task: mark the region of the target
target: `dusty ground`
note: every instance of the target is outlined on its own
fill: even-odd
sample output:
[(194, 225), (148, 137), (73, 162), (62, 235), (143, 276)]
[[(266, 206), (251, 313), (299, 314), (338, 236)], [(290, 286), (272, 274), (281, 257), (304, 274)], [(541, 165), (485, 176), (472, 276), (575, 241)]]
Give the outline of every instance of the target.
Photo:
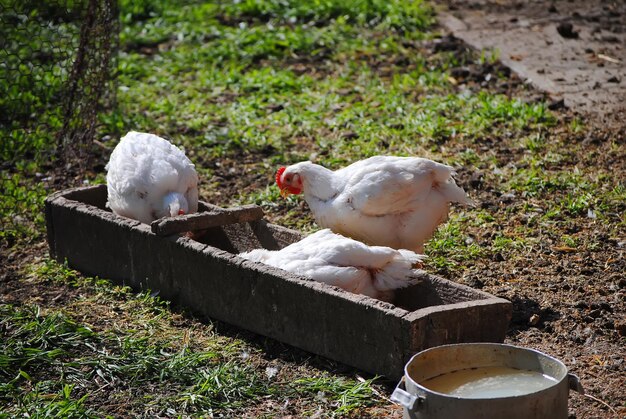
[[(511, 300), (515, 308), (506, 342), (543, 350), (562, 359), (574, 373), (578, 374), (587, 392), (601, 399), (612, 399), (613, 412), (577, 395), (570, 396), (570, 404), (577, 417), (625, 416), (626, 412), (625, 336), (626, 332), (626, 289), (625, 235), (623, 230), (616, 236), (608, 235), (601, 225), (589, 220), (566, 227), (573, 233), (597, 238), (601, 244), (599, 249), (584, 252), (557, 246), (547, 235), (545, 244), (517, 256), (514, 261), (498, 257), (489, 262), (477, 263), (458, 280)], [(583, 142), (594, 143), (598, 159), (587, 160), (590, 166), (614, 168), (616, 174), (624, 174), (624, 161), (608, 159), (607, 139), (612, 136), (623, 145), (626, 119), (626, 3), (609, 1), (532, 1), (526, 2), (505, 0), (469, 2), (450, 0), (440, 15), (440, 22), (446, 29), (475, 48), (497, 50), (501, 62), (551, 97), (552, 108), (583, 116), (593, 125), (605, 127), (589, 134)], [(482, 206), (490, 208), (522, 204), (515, 198), (494, 197), (487, 188), (480, 192)], [(516, 217), (506, 229), (525, 224), (529, 218)], [(510, 151), (502, 149), (497, 152), (503, 156)], [(540, 212), (542, 202), (534, 202)]]
[(501, 61), (539, 89), (548, 92), (557, 106), (559, 101), (573, 110), (592, 115), (602, 123), (623, 121), (626, 116), (626, 2), (597, 0), (587, 1), (578, 0), (530, 1), (504, 0), (480, 0), (466, 1), (448, 0), (439, 17), (441, 24), (475, 48), (497, 50)]
[[(495, 216), (495, 223), (472, 229), (471, 238), (478, 242), (489, 242), (497, 231), (513, 237), (527, 225), (538, 245), (522, 248), (516, 253), (506, 253), (470, 261), (465, 270), (439, 271), (440, 275), (511, 300), (515, 306), (506, 342), (542, 350), (563, 360), (571, 371), (579, 376), (586, 391), (609, 405), (574, 394), (570, 398), (571, 417), (581, 418), (626, 417), (626, 337), (626, 231), (617, 231), (590, 217), (556, 218), (551, 225), (534, 225), (537, 214), (545, 213), (549, 204), (539, 199), (513, 195), (504, 190), (489, 167), (468, 167), (459, 171), (459, 181), (479, 204)], [(501, 60), (520, 72), (521, 78), (512, 73), (507, 80), (493, 78), (485, 81), (486, 75), (496, 72), (507, 74), (508, 70), (499, 63), (451, 69), (458, 83), (472, 89), (486, 88), (533, 101), (544, 96), (542, 91), (522, 88), (527, 77), (553, 95), (553, 107), (561, 123), (548, 138), (561, 147), (564, 160), (557, 162), (562, 170), (609, 173), (625, 181), (626, 167), (623, 108), (624, 80), (624, 8), (616, 2), (584, 2), (599, 15), (581, 10), (582, 2), (554, 2), (555, 13), (549, 2), (519, 2), (520, 7), (512, 14), (507, 2), (454, 2), (449, 3), (453, 14), (481, 29), (473, 42), (467, 34), (469, 43), (495, 41), (494, 26), (524, 31), (515, 32), (518, 45), (531, 45), (530, 39), (540, 39), (535, 51), (545, 51), (548, 57), (501, 48)], [(0, 296), (3, 302), (36, 301), (44, 305), (57, 306), (80, 297), (77, 292), (58, 285), (50, 285), (34, 293), (28, 283), (17, 280), (20, 266), (46, 254), (45, 243), (39, 242), (1, 255)], [(218, 324), (218, 333), (240, 336), (262, 350), (266, 361), (284, 366), (284, 370), (308, 368), (326, 369), (337, 373), (354, 372), (348, 367), (320, 359), (268, 339)], [(253, 165), (259, 157), (248, 154), (237, 160), (224, 160), (214, 175), (224, 181), (219, 189), (202, 191), (203, 200), (222, 202), (233, 188), (246, 191), (265, 186), (268, 180), (253, 169), (235, 178), (230, 169), (244, 163)], [(498, 166), (523, 168), (523, 150), (512, 146), (511, 138), (482, 138), (474, 145), (478, 152), (491, 153)], [(590, 116), (590, 121), (608, 122), (575, 134), (561, 128), (576, 115)], [(81, 179), (65, 172), (54, 177), (48, 188), (55, 190), (79, 184)], [(443, 38), (426, 48), (451, 50), (463, 54), (466, 48), (453, 38)], [(367, 415), (400, 417), (400, 409), (392, 403), (366, 411)], [(579, 38), (563, 38), (556, 30), (555, 22), (570, 20)], [(582, 56), (587, 72), (563, 72), (560, 76), (552, 63), (562, 69), (575, 67)], [(566, 246), (560, 240), (561, 234), (568, 234), (580, 241), (577, 247)], [(96, 173), (102, 170), (104, 157), (90, 165)], [(533, 75), (542, 75), (554, 87), (547, 88)], [(452, 154), (462, 151), (466, 146), (459, 144), (448, 151)], [(385, 389), (389, 395), (395, 383), (387, 382)], [(578, 47), (593, 50), (580, 55)], [(621, 60), (616, 64), (600, 56)], [(550, 60), (559, 56), (567, 56), (568, 60)], [(302, 205), (303, 218), (308, 216), (307, 208)], [(546, 161), (546, 171), (556, 164)], [(626, 203), (621, 203), (620, 212), (626, 211)], [(287, 210), (278, 207), (276, 216)], [(567, 108), (559, 107), (561, 97)], [(589, 42), (589, 47), (581, 46), (581, 41)], [(267, 408), (259, 405), (260, 413)]]

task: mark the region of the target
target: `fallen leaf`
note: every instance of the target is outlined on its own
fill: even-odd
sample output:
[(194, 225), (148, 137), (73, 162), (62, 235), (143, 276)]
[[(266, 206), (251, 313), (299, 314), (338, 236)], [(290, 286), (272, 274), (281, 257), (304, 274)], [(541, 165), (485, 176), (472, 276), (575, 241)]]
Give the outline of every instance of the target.
[(578, 249), (567, 246), (554, 246), (550, 248), (554, 251), (565, 252), (576, 252), (577, 250)]

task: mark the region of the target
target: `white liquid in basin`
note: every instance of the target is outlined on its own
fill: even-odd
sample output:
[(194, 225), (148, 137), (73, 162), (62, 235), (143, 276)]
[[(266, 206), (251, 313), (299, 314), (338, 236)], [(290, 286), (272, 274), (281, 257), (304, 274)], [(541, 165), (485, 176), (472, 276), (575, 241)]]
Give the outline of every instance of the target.
[(493, 398), (517, 396), (539, 391), (552, 386), (557, 382), (554, 378), (536, 371), (523, 370), (507, 367), (493, 366), (459, 370), (448, 373), (420, 382), (421, 385), (436, 392), (443, 393), (458, 397), (469, 398)]

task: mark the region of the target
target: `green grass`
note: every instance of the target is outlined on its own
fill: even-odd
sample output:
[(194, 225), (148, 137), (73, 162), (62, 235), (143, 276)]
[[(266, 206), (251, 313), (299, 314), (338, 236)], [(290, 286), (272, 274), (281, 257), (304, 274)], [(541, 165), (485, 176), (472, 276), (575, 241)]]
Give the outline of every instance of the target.
[[(623, 145), (614, 137), (598, 148), (578, 141), (589, 128), (580, 118), (568, 120), (548, 110), (545, 103), (528, 101), (470, 81), (463, 85), (450, 77), (456, 67), (497, 65), (498, 52), (439, 51), (431, 46), (440, 35), (433, 29), (434, 11), (424, 1), (299, 1), (283, 0), (207, 2), (197, 0), (122, 1), (117, 109), (100, 115), (99, 138), (110, 136), (103, 146), (113, 148), (120, 133), (133, 129), (164, 135), (185, 148), (200, 173), (203, 198), (221, 206), (255, 203), (263, 206), (269, 221), (308, 232), (318, 228), (299, 197), (281, 198), (272, 178), (278, 166), (310, 158), (333, 169), (375, 154), (419, 155), (451, 164), (459, 170), (459, 183), (477, 199), (477, 208), (453, 208), (449, 221), (440, 228), (426, 247), (428, 269), (457, 279), (469, 266), (488, 265), (499, 253), (507, 262), (555, 245), (600, 252), (607, 246), (589, 232), (599, 229), (609, 238), (624, 236), (626, 191), (623, 178), (606, 161), (619, 162), (624, 153)], [(69, 184), (50, 180), (56, 131), (60, 125), (59, 93), (68, 51), (72, 49), (78, 20), (54, 20), (48, 25), (33, 26), (54, 10), (43, 9), (28, 25), (42, 36), (19, 40), (26, 45), (0, 69), (0, 110), (21, 117), (0, 123), (0, 252), (11, 256), (11, 279), (16, 272), (24, 294), (22, 304), (0, 305), (0, 403), (6, 408), (1, 417), (210, 416), (282, 415), (367, 416), (368, 407), (388, 403), (377, 394), (378, 381), (312, 367), (308, 361), (284, 361), (276, 375), (268, 373), (277, 360), (264, 353), (262, 345), (180, 313), (148, 292), (138, 294), (99, 278), (89, 278), (43, 257), (45, 226), (43, 203), (46, 195)], [(102, 166), (70, 182), (104, 183)], [(38, 64), (11, 78), (17, 57)], [(58, 305), (44, 290), (61, 295)], [(109, 152), (103, 149), (99, 159), (103, 166)], [(469, 180), (480, 174), (479, 187)], [(523, 96), (524, 86), (513, 90)]]
[(332, 406), (334, 414), (345, 414), (359, 407), (371, 405), (376, 397), (375, 393), (371, 386), (375, 379), (363, 380), (357, 383), (352, 380), (347, 380), (343, 378), (332, 377), (325, 374), (318, 377), (310, 377), (298, 379), (294, 381), (294, 386), (295, 394), (300, 397), (304, 397), (313, 395), (319, 400)]
[[(69, 351), (93, 342), (94, 334), (87, 328), (79, 326), (62, 315), (41, 316), (38, 307), (17, 308), (9, 305), (1, 305), (0, 309), (2, 337), (0, 360), (0, 376), (2, 383), (0, 387), (0, 398), (5, 406), (3, 414), (19, 415), (36, 414), (58, 416), (78, 417), (89, 414), (84, 405), (85, 397), (72, 397), (73, 386), (61, 383), (44, 375), (64, 364), (63, 359), (68, 357)], [(58, 371), (58, 376), (66, 372)]]
[[(178, 408), (177, 415), (213, 409), (231, 410), (253, 403), (255, 399), (272, 393), (273, 389), (261, 380), (253, 368), (238, 360), (223, 359), (228, 350), (191, 350), (185, 346), (176, 350), (172, 342), (155, 339), (153, 335), (142, 336), (142, 331), (132, 330), (98, 333), (72, 319), (62, 312), (53, 312), (42, 316), (38, 307), (30, 306), (20, 308), (4, 305), (1, 310), (3, 334), (0, 361), (0, 374), (6, 382), (0, 389), (0, 399), (8, 404), (7, 413), (22, 414), (42, 409), (51, 411), (62, 408), (75, 409), (77, 414), (85, 414), (84, 405), (90, 393), (96, 393), (109, 387), (113, 398), (130, 390), (134, 393), (134, 399), (127, 408), (138, 413), (145, 407), (155, 412), (172, 414), (172, 408)], [(151, 392), (156, 392), (160, 397), (154, 397)]]
[[(234, 415), (241, 410), (256, 405), (259, 399), (279, 394), (323, 404), (331, 412), (341, 414), (374, 403), (373, 379), (362, 381), (331, 376), (303, 377), (291, 380), (278, 376), (274, 378), (254, 366), (259, 360), (258, 350), (239, 340), (216, 336), (211, 327), (193, 323), (181, 328), (174, 326), (181, 316), (172, 313), (167, 303), (147, 293), (134, 294), (128, 287), (114, 286), (106, 280), (85, 277), (48, 259), (31, 272), (28, 279), (34, 284), (52, 284), (65, 286), (80, 293), (80, 299), (67, 301), (62, 309), (54, 308), (44, 310), (38, 305), (0, 305), (0, 401), (5, 406), (4, 414), (11, 416), (24, 415), (67, 417), (101, 417), (114, 414), (100, 398), (104, 397), (110, 404), (123, 403), (125, 414), (135, 416), (150, 415), (165, 416), (216, 414)], [(97, 308), (104, 303), (113, 313)], [(319, 398), (319, 392), (324, 392), (328, 400)], [(100, 410), (89, 406), (100, 405)]]
[(45, 197), (47, 192), (40, 183), (33, 183), (32, 180), (15, 173), (11, 174), (2, 171), (3, 177), (0, 181), (0, 215), (0, 223), (3, 227), (0, 231), (0, 241), (12, 246), (18, 243), (28, 244), (42, 237), (45, 229), (45, 222), (42, 210)]
[(473, 238), (467, 234), (463, 227), (468, 221), (467, 215), (463, 215), (451, 217), (446, 224), (442, 225), (437, 231), (432, 239), (428, 242), (429, 256), (426, 263), (436, 269), (444, 271), (462, 269), (464, 262), (474, 260), (486, 254), (487, 250), (477, 244)]
[(63, 81), (67, 78), (73, 57), (73, 49), (77, 47), (79, 28), (76, 2), (67, 1), (65, 10), (54, 4), (43, 2), (36, 5), (26, 3), (14, 2), (3, 7), (0, 23), (0, 35), (6, 42), (0, 52), (0, 60), (3, 64), (0, 68), (0, 161), (19, 162), (22, 158), (42, 159), (48, 156), (55, 143), (54, 133), (61, 127), (62, 113), (60, 97), (63, 90)]
[[(407, 41), (418, 41), (432, 35), (422, 31), (432, 20), (430, 11), (419, 2), (413, 2), (410, 7), (393, 3), (359, 2), (359, 7), (346, 9), (338, 2), (316, 2), (309, 4), (275, 2), (243, 3), (218, 7), (210, 4), (182, 6), (176, 13), (154, 20), (154, 25), (142, 21), (125, 28), (123, 43), (129, 51), (121, 59), (122, 103), (135, 124), (143, 129), (166, 133), (186, 144), (201, 144), (206, 147), (198, 151), (197, 160), (206, 161), (241, 151), (255, 153), (270, 148), (278, 156), (294, 146), (294, 139), (308, 139), (311, 143), (307, 154), (296, 153), (290, 160), (300, 159), (312, 152), (320, 152), (322, 163), (339, 164), (353, 160), (354, 155), (367, 156), (381, 153), (414, 154), (425, 148), (435, 147), (454, 136), (470, 136), (510, 128), (515, 129), (554, 122), (543, 105), (529, 105), (519, 101), (481, 93), (477, 95), (451, 95), (446, 70), (456, 58), (443, 52), (437, 59), (441, 69), (434, 69), (427, 58), (406, 48)], [(151, 46), (159, 43), (166, 47), (157, 60), (134, 52), (138, 36)], [(373, 63), (390, 61), (383, 74)], [(358, 141), (343, 141), (345, 134), (358, 135)], [(239, 25), (222, 24), (238, 19)], [(176, 24), (168, 24), (168, 19), (176, 17)]]

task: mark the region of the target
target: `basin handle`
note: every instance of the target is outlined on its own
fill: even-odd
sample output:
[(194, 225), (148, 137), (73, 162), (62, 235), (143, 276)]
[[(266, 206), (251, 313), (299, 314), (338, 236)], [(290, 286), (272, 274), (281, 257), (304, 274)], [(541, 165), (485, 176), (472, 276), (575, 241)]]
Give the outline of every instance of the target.
[(580, 381), (579, 377), (574, 374), (568, 373), (567, 375), (569, 387), (570, 390), (574, 390), (582, 395), (586, 394), (585, 393), (584, 389)]
[(418, 406), (420, 404), (424, 402), (425, 398), (420, 396), (413, 395), (406, 391), (405, 382), (404, 376), (397, 385), (390, 398), (390, 400), (399, 404), (405, 407), (410, 411), (414, 411)]

